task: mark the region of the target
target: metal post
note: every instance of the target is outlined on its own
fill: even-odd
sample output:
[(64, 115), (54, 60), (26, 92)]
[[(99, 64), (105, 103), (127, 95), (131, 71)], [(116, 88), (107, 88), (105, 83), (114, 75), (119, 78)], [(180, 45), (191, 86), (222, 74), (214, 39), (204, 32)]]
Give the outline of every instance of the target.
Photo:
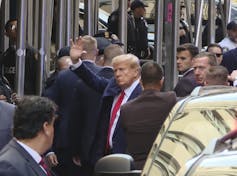
[(26, 39), (29, 45), (32, 46), (33, 46), (33, 17), (32, 19), (33, 15), (33, 2), (32, 0), (28, 0), (27, 9), (27, 29), (26, 27), (27, 32), (26, 35), (27, 33)]
[(99, 8), (99, 1), (94, 1), (94, 34), (98, 33), (98, 22)]
[(155, 51), (154, 55), (156, 62), (160, 64), (161, 65), (163, 65), (162, 58), (162, 54), (163, 38), (163, 23), (164, 17), (163, 19), (164, 9), (164, 0), (159, 0), (157, 1), (156, 2), (155, 20), (156, 22), (155, 25)]
[(73, 3), (73, 37), (71, 38), (75, 38), (79, 36), (80, 35), (82, 34), (79, 34), (79, 14), (78, 16), (79, 10), (79, 2), (78, 0), (74, 0)]
[(93, 36), (95, 31), (94, 29), (94, 25), (95, 21), (94, 17), (93, 13), (94, 15), (94, 1), (92, 0), (85, 0), (84, 3), (85, 3), (84, 5), (85, 9), (84, 10), (85, 14), (84, 23), (84, 33), (89, 35)]
[(0, 44), (0, 53), (4, 52), (8, 47), (9, 45), (9, 41), (8, 36), (7, 38), (4, 34), (5, 30), (4, 26), (5, 28), (5, 24), (7, 20), (8, 18), (9, 20), (9, 0), (4, 0), (1, 2), (0, 13), (0, 17), (1, 15), (0, 22), (0, 39), (1, 37)]
[(127, 1), (121, 0), (119, 2), (120, 17), (119, 20), (119, 37), (121, 41), (124, 45), (124, 51), (126, 54), (127, 50)]
[(39, 26), (39, 0), (37, 0), (33, 1), (34, 12), (33, 15), (34, 20), (33, 21), (33, 46), (34, 48), (38, 48), (38, 42)]
[(43, 82), (44, 75), (45, 59), (47, 57), (46, 54), (46, 42), (47, 38), (46, 34), (47, 26), (48, 25), (47, 22), (47, 0), (40, 0), (39, 9), (40, 14), (42, 14), (39, 17), (39, 45), (38, 43), (39, 48), (38, 67), (37, 82), (36, 91), (38, 95), (40, 95), (42, 94)]
[(67, 14), (66, 12), (67, 16), (67, 20), (66, 23), (67, 21), (66, 30), (66, 45), (69, 46), (70, 44), (70, 40), (72, 37), (72, 27), (73, 29), (72, 16), (73, 15), (72, 12), (73, 14), (72, 7), (72, 0), (66, 0), (66, 6)]
[(19, 96), (23, 96), (24, 94), (24, 87), (25, 69), (25, 60), (26, 48), (25, 44), (26, 38), (26, 15), (27, 11), (24, 9), (27, 9), (27, 0), (19, 0), (18, 3), (19, 3), (18, 8), (19, 6), (18, 13), (18, 22), (17, 39), (17, 44), (16, 49), (17, 47), (16, 56), (16, 91)]
[(45, 37), (46, 41), (45, 40), (46, 44), (46, 57), (47, 55), (46, 59), (45, 70), (45, 74), (43, 78), (45, 80), (43, 81), (44, 83), (46, 79), (49, 75), (50, 71), (50, 66), (51, 50), (51, 44), (52, 30), (53, 16), (54, 12), (53, 14), (54, 6), (54, 0), (50, 0), (52, 1), (47, 1), (47, 23), (48, 25), (46, 27), (46, 39)]
[(231, 14), (231, 0), (225, 0), (224, 2), (224, 6), (225, 20), (225, 26), (228, 26), (226, 25), (230, 22)]
[(215, 43), (215, 27), (216, 11), (215, 0), (208, 0), (208, 39), (207, 44), (214, 43)]
[(167, 90), (172, 90), (176, 83), (177, 79), (176, 55), (176, 51), (177, 45), (179, 43), (178, 28), (179, 30), (180, 6), (180, 0), (165, 0), (164, 11), (165, 9), (164, 22), (164, 46), (164, 51), (163, 56), (165, 59), (164, 67), (165, 75), (165, 80), (164, 89)]
[(200, 50), (202, 46), (202, 29), (201, 31), (202, 27), (202, 17), (204, 4), (204, 0), (199, 0), (201, 1), (195, 1), (195, 14), (196, 18), (195, 25), (195, 34), (196, 32), (195, 41), (195, 46), (197, 46)]
[(65, 10), (66, 5), (65, 0), (58, 0), (58, 9), (57, 9), (58, 11), (57, 18), (58, 16), (57, 20), (56, 41), (56, 49), (57, 51), (63, 47), (65, 46), (65, 24), (66, 8)]

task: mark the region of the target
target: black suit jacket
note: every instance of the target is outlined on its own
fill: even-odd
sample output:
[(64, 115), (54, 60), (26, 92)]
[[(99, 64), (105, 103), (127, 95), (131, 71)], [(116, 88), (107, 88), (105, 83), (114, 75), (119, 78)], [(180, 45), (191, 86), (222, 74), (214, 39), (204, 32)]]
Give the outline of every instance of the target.
[(184, 97), (189, 95), (195, 87), (199, 86), (199, 85), (196, 81), (195, 79), (194, 72), (195, 71), (191, 70), (187, 72), (178, 82), (174, 89), (174, 90), (176, 93), (177, 97)]
[(15, 139), (13, 139), (1, 150), (0, 155), (0, 175), (3, 176), (47, 176), (40, 166), (31, 156), (28, 152), (15, 141)]
[(124, 131), (127, 145), (127, 152), (134, 158), (135, 164), (135, 169), (142, 169), (153, 143), (157, 135), (160, 130), (162, 125), (169, 113), (172, 108), (176, 102), (176, 96), (174, 92), (160, 92), (156, 90), (144, 90), (141, 95), (134, 99), (124, 104), (121, 108), (120, 114), (120, 118), (121, 126)]

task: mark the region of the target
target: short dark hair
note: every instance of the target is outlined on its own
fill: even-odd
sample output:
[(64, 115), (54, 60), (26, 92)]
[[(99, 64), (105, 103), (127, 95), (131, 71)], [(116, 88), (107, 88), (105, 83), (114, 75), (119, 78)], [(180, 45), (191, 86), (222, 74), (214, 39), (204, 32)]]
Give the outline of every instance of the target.
[(7, 21), (5, 25), (5, 31), (8, 31), (12, 26), (12, 24), (10, 24), (14, 21), (17, 21), (17, 19), (11, 19)]
[(198, 58), (207, 57), (208, 58), (208, 62), (210, 66), (216, 66), (217, 64), (217, 60), (215, 54), (208, 52), (201, 52), (192, 59), (194, 59)]
[(151, 84), (155, 83), (158, 83), (163, 77), (163, 70), (161, 66), (157, 63), (153, 61), (149, 61), (149, 62), (144, 63), (141, 69), (141, 80), (144, 86), (145, 85)]
[(196, 56), (199, 52), (198, 46), (197, 48), (195, 45), (194, 45), (190, 43), (187, 43), (183, 44), (177, 47), (177, 53), (184, 51), (187, 51), (185, 50), (189, 51), (192, 57)]
[(54, 117), (54, 116), (56, 109), (56, 105), (50, 100), (48, 98), (36, 96), (25, 96), (20, 101), (17, 107), (15, 112), (14, 119), (13, 136), (17, 138), (18, 139), (30, 139), (34, 138), (43, 127), (43, 123), (47, 122), (51, 123)]
[(209, 51), (209, 49), (213, 47), (216, 47), (220, 48), (222, 53), (223, 53), (223, 49), (219, 44), (215, 43), (210, 43), (212, 44), (209, 44), (206, 50), (208, 53)]
[(228, 23), (227, 26), (227, 30), (237, 30), (237, 25), (236, 21), (232, 21)]

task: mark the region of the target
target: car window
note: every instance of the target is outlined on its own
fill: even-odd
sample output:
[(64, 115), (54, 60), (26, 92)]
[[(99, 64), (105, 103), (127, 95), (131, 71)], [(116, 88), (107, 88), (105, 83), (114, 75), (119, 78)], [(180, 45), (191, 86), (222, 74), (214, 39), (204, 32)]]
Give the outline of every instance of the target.
[[(195, 108), (195, 105), (192, 110), (191, 105), (190, 107), (181, 111), (183, 112), (176, 114), (177, 105), (172, 111), (162, 128), (157, 138), (161, 142), (157, 142), (153, 147), (151, 151), (150, 155), (147, 160), (150, 160), (150, 164), (146, 164), (144, 170), (148, 170), (147, 174), (151, 176), (160, 175), (176, 175), (182, 165), (188, 160), (200, 154), (213, 138), (218, 138), (224, 135), (233, 129), (235, 118), (236, 111), (234, 107), (230, 106), (228, 107), (223, 104), (223, 107), (220, 106), (216, 107), (207, 107), (203, 106)], [(172, 120), (172, 115), (174, 117)]]

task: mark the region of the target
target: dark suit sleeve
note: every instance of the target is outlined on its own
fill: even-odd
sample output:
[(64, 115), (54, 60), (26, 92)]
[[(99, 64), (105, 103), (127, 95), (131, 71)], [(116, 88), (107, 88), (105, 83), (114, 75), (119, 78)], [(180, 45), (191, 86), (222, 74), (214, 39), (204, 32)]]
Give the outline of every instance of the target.
[(74, 73), (84, 81), (85, 81), (85, 83), (98, 92), (103, 93), (104, 91), (104, 90), (109, 82), (109, 79), (104, 79), (106, 78), (100, 77), (98, 76), (94, 73), (83, 63), (82, 62), (81, 66), (74, 70), (73, 71)]
[(180, 79), (177, 84), (175, 88), (174, 87), (175, 94), (176, 92), (177, 97), (184, 97), (190, 95), (190, 94), (196, 86), (190, 79), (182, 78), (184, 79)]

